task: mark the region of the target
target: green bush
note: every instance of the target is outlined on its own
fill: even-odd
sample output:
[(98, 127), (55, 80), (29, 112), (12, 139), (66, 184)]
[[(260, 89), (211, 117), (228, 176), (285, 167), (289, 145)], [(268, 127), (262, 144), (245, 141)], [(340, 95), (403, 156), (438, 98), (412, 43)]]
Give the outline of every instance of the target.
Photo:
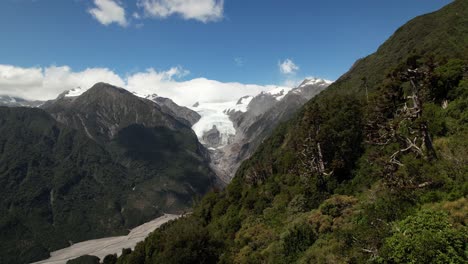
[(416, 214), (408, 217), (404, 220), (396, 223), (393, 231), (393, 235), (386, 240), (384, 244), (382, 261), (386, 263), (467, 263), (468, 259), (466, 254), (468, 237), (467, 229), (464, 227), (457, 229), (452, 226), (446, 213), (440, 211), (426, 210), (422, 210)]

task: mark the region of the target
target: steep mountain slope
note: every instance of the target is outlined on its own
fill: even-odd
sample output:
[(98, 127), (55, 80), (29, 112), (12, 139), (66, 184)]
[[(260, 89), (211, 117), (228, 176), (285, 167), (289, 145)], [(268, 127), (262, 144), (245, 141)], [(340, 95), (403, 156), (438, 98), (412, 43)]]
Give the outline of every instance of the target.
[(464, 5), (463, 1), (454, 1), (453, 6), (460, 6), (460, 11), (453, 8), (447, 8), (437, 11), (436, 13), (420, 16), (410, 21), (404, 26), (398, 29), (375, 53), (357, 61), (349, 72), (345, 74), (335, 82), (333, 89), (345, 89), (355, 91), (359, 90), (364, 94), (366, 86), (374, 90), (378, 85), (386, 76), (388, 70), (395, 67), (410, 54), (415, 53), (422, 56), (430, 54), (436, 58), (452, 57), (453, 58), (466, 58), (468, 55), (468, 48), (466, 36), (468, 33), (468, 23), (464, 16)]
[(132, 124), (140, 124), (154, 127), (159, 126), (166, 127), (173, 130), (187, 128), (171, 116), (163, 113), (158, 105), (151, 101), (135, 96), (126, 90), (103, 83), (98, 83), (78, 97), (66, 97), (52, 102), (41, 107), (51, 114), (58, 121), (74, 128), (86, 131), (89, 137), (98, 141), (108, 141), (115, 137), (120, 130)]
[[(123, 234), (128, 229), (155, 218), (163, 213), (182, 213), (190, 208), (194, 200), (215, 186), (216, 177), (209, 167), (209, 156), (189, 126), (162, 111), (157, 104), (149, 100), (137, 97), (125, 90), (102, 83), (96, 85), (78, 97), (61, 97), (57, 100), (44, 104), (43, 109), (13, 108), (3, 108), (0, 117), (0, 173), (2, 197), (0, 226), (2, 249), (0, 263), (21, 263), (47, 256), (47, 252), (76, 242), (104, 236)], [(21, 253), (23, 258), (15, 259)]]
[(302, 105), (329, 86), (331, 82), (319, 79), (306, 80), (299, 86), (289, 91), (262, 93), (250, 99), (245, 111), (241, 111), (234, 109), (228, 109), (226, 112), (233, 123), (236, 133), (231, 140), (228, 145), (211, 151), (213, 166), (219, 176), (227, 183), (233, 178), (240, 164), (246, 159), (250, 157), (264, 139), (266, 139), (277, 125), (290, 119)]
[[(78, 241), (100, 236), (122, 234), (128, 226), (129, 216), (124, 216), (122, 209), (129, 206), (132, 183), (126, 176), (125, 168), (115, 164), (108, 153), (83, 134), (58, 124), (49, 114), (38, 109), (0, 107), (0, 192), (2, 196), (0, 203), (0, 224), (1, 242), (0, 263), (24, 263), (49, 256), (47, 251), (68, 245), (70, 241)], [(142, 214), (150, 216), (160, 214), (159, 210), (144, 211), (134, 208)]]
[(214, 186), (215, 176), (208, 167), (209, 157), (207, 152), (197, 139), (191, 128), (172, 116), (162, 111), (160, 106), (149, 100), (138, 97), (123, 89), (100, 82), (79, 96), (70, 98), (66, 97), (48, 104), (42, 107), (58, 121), (70, 127), (80, 130), (109, 151), (116, 162), (128, 169), (135, 181), (135, 187), (147, 203), (169, 213), (187, 209), (195, 195), (204, 193)]
[(233, 180), (224, 191), (207, 195), (190, 216), (169, 224), (156, 231), (130, 254), (120, 257), (118, 263), (396, 263), (466, 263), (467, 234), (468, 130), (466, 108), (468, 101), (468, 23), (468, 1), (457, 0), (437, 12), (416, 18), (401, 28), (374, 54), (356, 63), (354, 67), (338, 81), (307, 103), (291, 121), (278, 127), (270, 137), (262, 143), (252, 158), (243, 163)]
[(188, 126), (192, 126), (200, 120), (201, 116), (196, 112), (186, 107), (180, 106), (173, 102), (171, 99), (157, 96), (158, 95), (150, 95), (145, 98), (151, 100), (160, 106), (162, 111), (166, 113), (171, 115)]
[(290, 119), (305, 103), (325, 89), (331, 84), (331, 82), (319, 79), (315, 79), (311, 80), (306, 80), (296, 88), (284, 94), (277, 103), (261, 110), (255, 109), (256, 98), (253, 99), (249, 105), (247, 111), (239, 116), (232, 117), (235, 121), (235, 125), (243, 136), (244, 138), (248, 139), (247, 153), (251, 154), (266, 137), (269, 136), (273, 129), (279, 124)]

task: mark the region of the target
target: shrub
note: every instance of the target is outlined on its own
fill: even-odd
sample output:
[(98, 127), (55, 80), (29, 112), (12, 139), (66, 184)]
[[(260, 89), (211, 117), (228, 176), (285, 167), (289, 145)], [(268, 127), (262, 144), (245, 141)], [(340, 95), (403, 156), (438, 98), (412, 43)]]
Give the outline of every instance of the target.
[(466, 248), (466, 242), (468, 238), (467, 231), (465, 227), (458, 229), (454, 228), (450, 222), (447, 214), (440, 211), (426, 210), (422, 210), (415, 215), (407, 217), (406, 219), (395, 224), (394, 228), (393, 235), (386, 240), (383, 250), (383, 262), (388, 263), (467, 263), (468, 259), (465, 254)]

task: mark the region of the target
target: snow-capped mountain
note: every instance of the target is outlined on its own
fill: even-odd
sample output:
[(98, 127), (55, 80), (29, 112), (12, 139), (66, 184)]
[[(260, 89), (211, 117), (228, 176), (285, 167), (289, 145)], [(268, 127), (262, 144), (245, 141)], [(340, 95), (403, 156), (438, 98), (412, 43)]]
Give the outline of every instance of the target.
[(258, 114), (262, 113), (284, 98), (294, 88), (280, 87), (269, 91), (265, 91), (255, 96), (244, 96), (236, 100), (225, 102), (203, 103), (197, 103), (190, 108), (201, 115), (201, 119), (192, 127), (202, 144), (204, 144), (208, 147), (214, 149), (222, 148), (232, 143), (237, 133), (235, 125), (232, 119), (232, 115), (238, 115), (249, 111)]
[(308, 78), (303, 81), (298, 87), (299, 88), (307, 86), (314, 85), (328, 86), (334, 82), (328, 80), (312, 77), (313, 78)]
[(268, 136), (277, 124), (288, 119), (304, 104), (331, 84), (331, 81), (315, 78), (306, 80), (296, 88), (279, 88), (263, 92), (255, 96), (245, 96), (235, 101), (219, 103), (198, 103), (189, 108), (201, 114), (201, 119), (192, 128), (197, 135), (201, 143), (210, 149), (213, 168), (224, 182), (228, 183), (234, 175), (240, 163), (251, 155), (259, 144)]

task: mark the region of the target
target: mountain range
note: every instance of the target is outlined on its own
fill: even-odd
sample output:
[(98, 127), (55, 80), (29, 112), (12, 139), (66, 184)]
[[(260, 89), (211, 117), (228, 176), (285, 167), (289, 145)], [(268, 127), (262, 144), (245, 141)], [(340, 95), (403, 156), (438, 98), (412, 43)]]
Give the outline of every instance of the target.
[[(331, 81), (317, 78), (305, 79), (297, 88), (287, 88), (281, 87), (252, 96), (245, 96), (232, 101), (222, 102), (209, 102), (197, 103), (191, 106), (179, 106), (173, 100), (153, 94), (148, 95), (131, 93), (137, 97), (147, 99), (157, 104), (161, 112), (192, 128), (200, 141), (208, 150), (211, 167), (218, 177), (221, 186), (228, 184), (234, 175), (241, 162), (250, 156), (256, 148), (271, 132), (276, 125), (287, 120), (304, 104), (331, 84)], [(0, 106), (14, 106), (37, 107), (44, 109), (53, 115), (56, 120), (76, 129), (83, 129), (93, 139), (102, 140), (103, 135), (95, 135), (96, 131), (90, 133), (94, 125), (88, 128), (82, 114), (77, 112), (86, 112), (90, 101), (94, 97), (103, 99), (106, 95), (90, 95), (85, 98), (81, 95), (86, 94), (87, 90), (82, 88), (76, 88), (62, 93), (55, 100), (43, 101), (30, 101), (23, 99), (6, 96), (0, 97)], [(99, 120), (105, 123), (99, 129), (105, 129), (114, 125), (118, 127), (113, 120)], [(123, 124), (138, 123), (137, 119), (129, 120)], [(115, 131), (107, 131), (110, 138)], [(133, 107), (130, 103), (126, 102), (127, 107)], [(80, 96), (79, 102), (73, 102)]]

